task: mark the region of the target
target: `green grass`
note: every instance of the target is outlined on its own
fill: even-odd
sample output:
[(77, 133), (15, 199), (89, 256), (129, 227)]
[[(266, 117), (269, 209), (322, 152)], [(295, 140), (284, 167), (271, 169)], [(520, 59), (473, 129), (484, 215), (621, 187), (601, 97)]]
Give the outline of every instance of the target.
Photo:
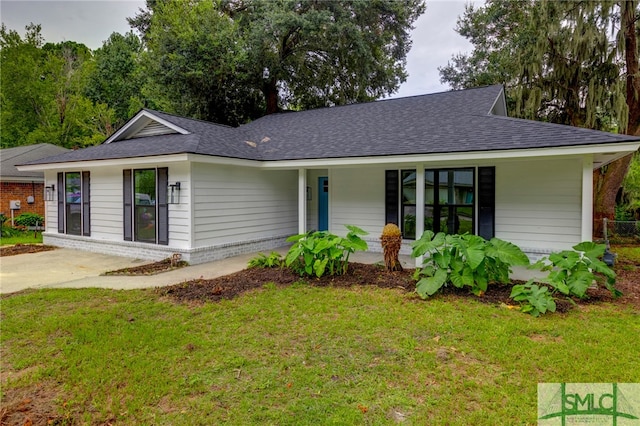
[(609, 305), (579, 307), (570, 312), (537, 318), (499, 307), (441, 297), (422, 302), (414, 295), (375, 288), (336, 289), (311, 287), (302, 284), (280, 289), (272, 285), (230, 301), (194, 306), (179, 305), (156, 295), (153, 291), (65, 290), (39, 290), (2, 299), (2, 374), (10, 378), (2, 386), (3, 395), (44, 385), (57, 394), (53, 400), (59, 412), (82, 424), (116, 423), (121, 424), (258, 424), (299, 425), (334, 424), (390, 424), (405, 418), (404, 424), (446, 424), (457, 425), (536, 424), (537, 382), (640, 382), (638, 359), (640, 327), (640, 313)]
[(611, 251), (617, 254), (620, 259), (625, 259), (628, 261), (637, 265), (640, 265), (640, 245), (634, 246), (621, 246), (615, 245), (611, 247)]
[(31, 244), (42, 243), (42, 233), (38, 231), (34, 233), (34, 231), (25, 231), (11, 230), (13, 235), (9, 236), (4, 236), (0, 237), (0, 245), (4, 246), (4, 245), (27, 244)]

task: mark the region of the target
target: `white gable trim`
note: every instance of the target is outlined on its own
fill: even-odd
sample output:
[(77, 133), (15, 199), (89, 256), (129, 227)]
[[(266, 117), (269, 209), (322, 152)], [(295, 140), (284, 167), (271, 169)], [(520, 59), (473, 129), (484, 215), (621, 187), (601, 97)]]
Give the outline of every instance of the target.
[(489, 111), (489, 114), (508, 117), (507, 110), (506, 101), (504, 87), (503, 87), (500, 92)]
[(138, 132), (147, 126), (152, 121), (160, 124), (180, 134), (189, 134), (190, 132), (146, 110), (142, 110), (105, 141), (104, 144), (108, 144), (120, 140), (132, 138)]

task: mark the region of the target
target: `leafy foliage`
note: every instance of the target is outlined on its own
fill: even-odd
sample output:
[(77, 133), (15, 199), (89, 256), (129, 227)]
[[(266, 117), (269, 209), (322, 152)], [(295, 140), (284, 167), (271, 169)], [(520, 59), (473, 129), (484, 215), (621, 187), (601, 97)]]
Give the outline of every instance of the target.
[(8, 147), (41, 143), (51, 143), (70, 148), (92, 145), (104, 139), (112, 128), (101, 122), (112, 120), (113, 112), (106, 104), (93, 102), (83, 95), (93, 66), (91, 51), (85, 45), (70, 41), (55, 44), (49, 43), (44, 44), (40, 26), (32, 24), (26, 27), (26, 33), (23, 38), (15, 31), (7, 29), (3, 24), (0, 30), (0, 56), (3, 77), (0, 81), (1, 96), (0, 121), (0, 146), (4, 148)]
[(522, 285), (514, 285), (511, 292), (510, 297), (516, 301), (521, 302), (521, 312), (528, 313), (536, 317), (547, 312), (555, 312), (556, 308), (555, 300), (548, 287), (544, 286), (538, 286), (530, 281)]
[(276, 112), (282, 107), (301, 109), (373, 100), (394, 92), (406, 78), (405, 65), (406, 55), (411, 45), (409, 33), (413, 23), (425, 8), (422, 0), (338, 1), (327, 2), (282, 0), (272, 1), (247, 0), (239, 1), (193, 1), (168, 0), (163, 2), (147, 1), (147, 8), (128, 21), (143, 34), (148, 50), (148, 68), (156, 93), (161, 94), (175, 112), (221, 123), (235, 125), (268, 113)]
[(257, 267), (264, 268), (278, 268), (284, 265), (284, 261), (281, 255), (277, 252), (273, 251), (268, 256), (263, 253), (260, 253), (255, 257), (249, 260), (248, 265), (249, 268), (253, 268)]
[(605, 245), (587, 241), (574, 246), (573, 251), (567, 250), (552, 254), (536, 263), (532, 268), (540, 267), (544, 271), (550, 271), (545, 281), (560, 293), (564, 295), (582, 298), (586, 297), (586, 291), (594, 282), (603, 284), (616, 298), (623, 294), (615, 288), (616, 274), (610, 267), (600, 260), (606, 249)]
[(341, 237), (326, 231), (314, 231), (289, 237), (286, 241), (294, 243), (287, 254), (285, 262), (286, 266), (290, 267), (301, 275), (322, 277), (326, 272), (332, 275), (340, 275), (347, 272), (349, 256), (356, 251), (365, 251), (369, 248), (366, 242), (359, 237), (369, 233), (353, 225), (345, 225), (349, 231), (345, 237)]
[(14, 223), (19, 226), (25, 226), (23, 227), (32, 226), (39, 226), (43, 225), (44, 221), (44, 217), (36, 213), (22, 213), (14, 219)]
[(416, 286), (416, 292), (423, 298), (433, 295), (444, 286), (451, 284), (459, 288), (467, 286), (476, 294), (480, 294), (486, 290), (489, 283), (494, 281), (505, 283), (509, 281), (510, 266), (530, 264), (527, 256), (514, 244), (495, 238), (488, 241), (479, 236), (467, 234), (461, 235), (446, 235), (442, 232), (435, 234), (427, 229), (420, 238), (412, 244), (413, 249), (412, 253), (413, 257), (425, 256), (422, 268), (416, 270), (416, 277), (419, 281)]

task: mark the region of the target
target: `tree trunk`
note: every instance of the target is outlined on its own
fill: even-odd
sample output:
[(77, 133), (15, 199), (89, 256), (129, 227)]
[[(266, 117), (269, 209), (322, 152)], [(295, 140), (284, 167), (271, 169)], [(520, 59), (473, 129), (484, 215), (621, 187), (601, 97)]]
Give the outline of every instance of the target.
[[(621, 26), (624, 31), (626, 72), (626, 100), (629, 110), (628, 123), (625, 133), (629, 135), (640, 135), (640, 67), (636, 31), (636, 20), (635, 15), (636, 1), (628, 0), (621, 2)], [(615, 161), (604, 167), (594, 171), (594, 216), (593, 237), (597, 239), (603, 237), (603, 218), (614, 219), (615, 212), (616, 198), (627, 172), (632, 158), (632, 154)]]
[(276, 79), (273, 77), (263, 84), (263, 93), (265, 97), (266, 103), (266, 115), (275, 113), (279, 111), (278, 104), (278, 94), (277, 83)]

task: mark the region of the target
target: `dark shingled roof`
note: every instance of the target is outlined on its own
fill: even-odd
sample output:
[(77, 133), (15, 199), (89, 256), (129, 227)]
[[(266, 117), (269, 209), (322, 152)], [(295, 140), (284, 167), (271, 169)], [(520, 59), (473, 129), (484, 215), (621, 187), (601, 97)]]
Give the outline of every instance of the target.
[(8, 148), (0, 150), (0, 178), (25, 179), (44, 179), (44, 173), (37, 171), (20, 171), (14, 166), (38, 160), (69, 151), (65, 148), (47, 143), (38, 144)]
[(636, 141), (640, 138), (554, 124), (505, 117), (491, 114), (493, 107), (502, 102), (502, 86), (496, 85), (480, 88), (447, 92), (297, 112), (288, 112), (269, 115), (237, 128), (172, 115), (151, 110), (147, 112), (190, 132), (188, 135), (176, 134), (113, 141), (109, 143), (30, 163), (39, 164), (74, 161), (139, 157), (183, 153), (191, 153), (232, 158), (267, 161), (464, 152), (543, 148)]

